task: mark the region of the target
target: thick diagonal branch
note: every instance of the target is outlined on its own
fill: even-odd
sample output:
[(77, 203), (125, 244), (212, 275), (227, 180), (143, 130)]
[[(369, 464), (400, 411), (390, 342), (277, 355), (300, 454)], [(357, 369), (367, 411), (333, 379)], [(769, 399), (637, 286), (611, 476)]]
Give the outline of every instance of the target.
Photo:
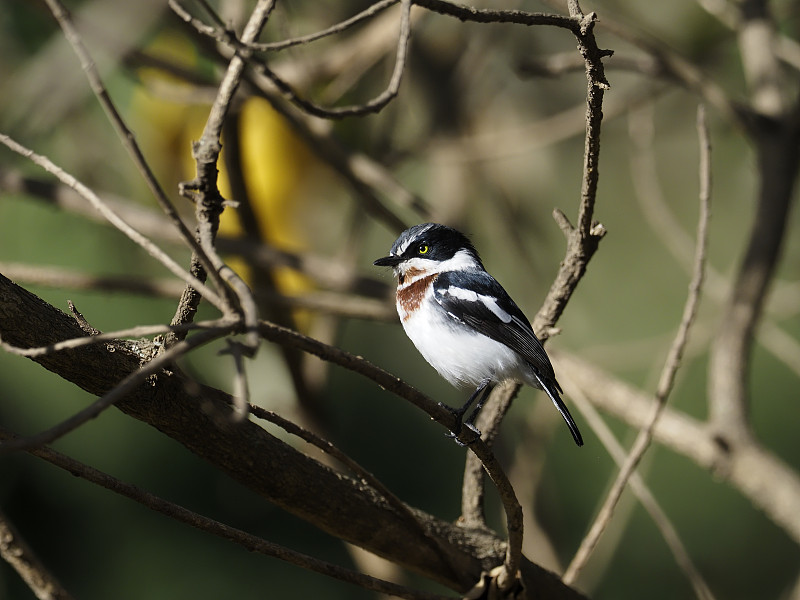
[[(409, 506), (423, 528), (419, 531), (408, 528), (408, 521), (368, 485), (334, 471), (279, 440), (251, 421), (235, 424), (229, 419), (232, 401), (227, 393), (192, 382), (178, 371), (160, 373), (115, 405), (124, 413), (153, 426), (277, 506), (300, 517), (332, 535), (362, 547), (460, 592), (470, 588), (482, 573), (504, 562), (505, 543), (492, 533), (459, 527)], [(38, 347), (85, 335), (75, 320), (0, 275), (0, 333), (5, 341), (19, 347)], [(136, 350), (123, 341), (83, 347), (36, 357), (36, 362), (95, 395), (105, 394), (122, 378), (139, 368), (141, 345)], [(559, 592), (552, 597), (577, 598), (577, 593), (560, 583), (556, 576), (526, 561), (522, 566), (533, 587)], [(362, 359), (339, 351), (343, 355), (334, 362), (363, 374), (381, 372), (381, 384), (391, 389), (391, 377)], [(287, 330), (282, 341), (302, 337)], [(427, 541), (431, 536), (437, 540), (438, 553)]]

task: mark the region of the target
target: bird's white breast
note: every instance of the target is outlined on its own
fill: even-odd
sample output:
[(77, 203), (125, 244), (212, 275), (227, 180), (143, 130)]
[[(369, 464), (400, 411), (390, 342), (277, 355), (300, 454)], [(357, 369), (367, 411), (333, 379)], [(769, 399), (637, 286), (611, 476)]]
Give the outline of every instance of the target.
[(467, 385), (476, 386), (486, 378), (496, 382), (512, 379), (536, 385), (527, 363), (515, 352), (507, 346), (473, 330), (447, 314), (433, 299), (433, 287), (429, 285), (417, 309), (411, 312), (404, 311), (398, 302), (398, 310), (405, 332), (428, 363), (432, 365), (442, 377), (454, 386)]

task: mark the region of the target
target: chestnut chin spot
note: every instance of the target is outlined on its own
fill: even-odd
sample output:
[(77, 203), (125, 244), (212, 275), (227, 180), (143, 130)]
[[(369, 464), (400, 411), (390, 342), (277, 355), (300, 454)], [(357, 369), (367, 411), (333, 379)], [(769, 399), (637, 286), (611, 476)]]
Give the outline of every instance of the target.
[(432, 274), (418, 279), (407, 286), (397, 291), (397, 300), (406, 315), (405, 320), (413, 312), (418, 309), (427, 291), (428, 287), (438, 276), (438, 274)]

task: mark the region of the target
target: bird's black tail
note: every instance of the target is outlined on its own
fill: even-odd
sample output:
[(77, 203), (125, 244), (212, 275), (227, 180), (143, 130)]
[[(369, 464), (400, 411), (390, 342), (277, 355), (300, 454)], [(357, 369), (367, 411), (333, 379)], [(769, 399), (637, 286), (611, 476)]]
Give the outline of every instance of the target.
[(560, 396), (561, 388), (555, 380), (546, 380), (537, 373), (535, 373), (537, 379), (541, 387), (550, 398), (564, 419), (571, 432), (575, 442), (579, 446), (583, 446), (583, 440), (578, 428), (569, 411)]

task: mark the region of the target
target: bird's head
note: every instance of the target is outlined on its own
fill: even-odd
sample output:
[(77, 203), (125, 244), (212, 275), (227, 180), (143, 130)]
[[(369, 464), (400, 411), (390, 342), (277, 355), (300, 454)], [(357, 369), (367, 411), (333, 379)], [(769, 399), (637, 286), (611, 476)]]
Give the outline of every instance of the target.
[(406, 277), (415, 278), (440, 272), (483, 268), (479, 255), (469, 239), (462, 233), (450, 227), (434, 223), (424, 223), (410, 228), (403, 232), (394, 243), (388, 256), (374, 260), (374, 265), (392, 267), (401, 284)]

